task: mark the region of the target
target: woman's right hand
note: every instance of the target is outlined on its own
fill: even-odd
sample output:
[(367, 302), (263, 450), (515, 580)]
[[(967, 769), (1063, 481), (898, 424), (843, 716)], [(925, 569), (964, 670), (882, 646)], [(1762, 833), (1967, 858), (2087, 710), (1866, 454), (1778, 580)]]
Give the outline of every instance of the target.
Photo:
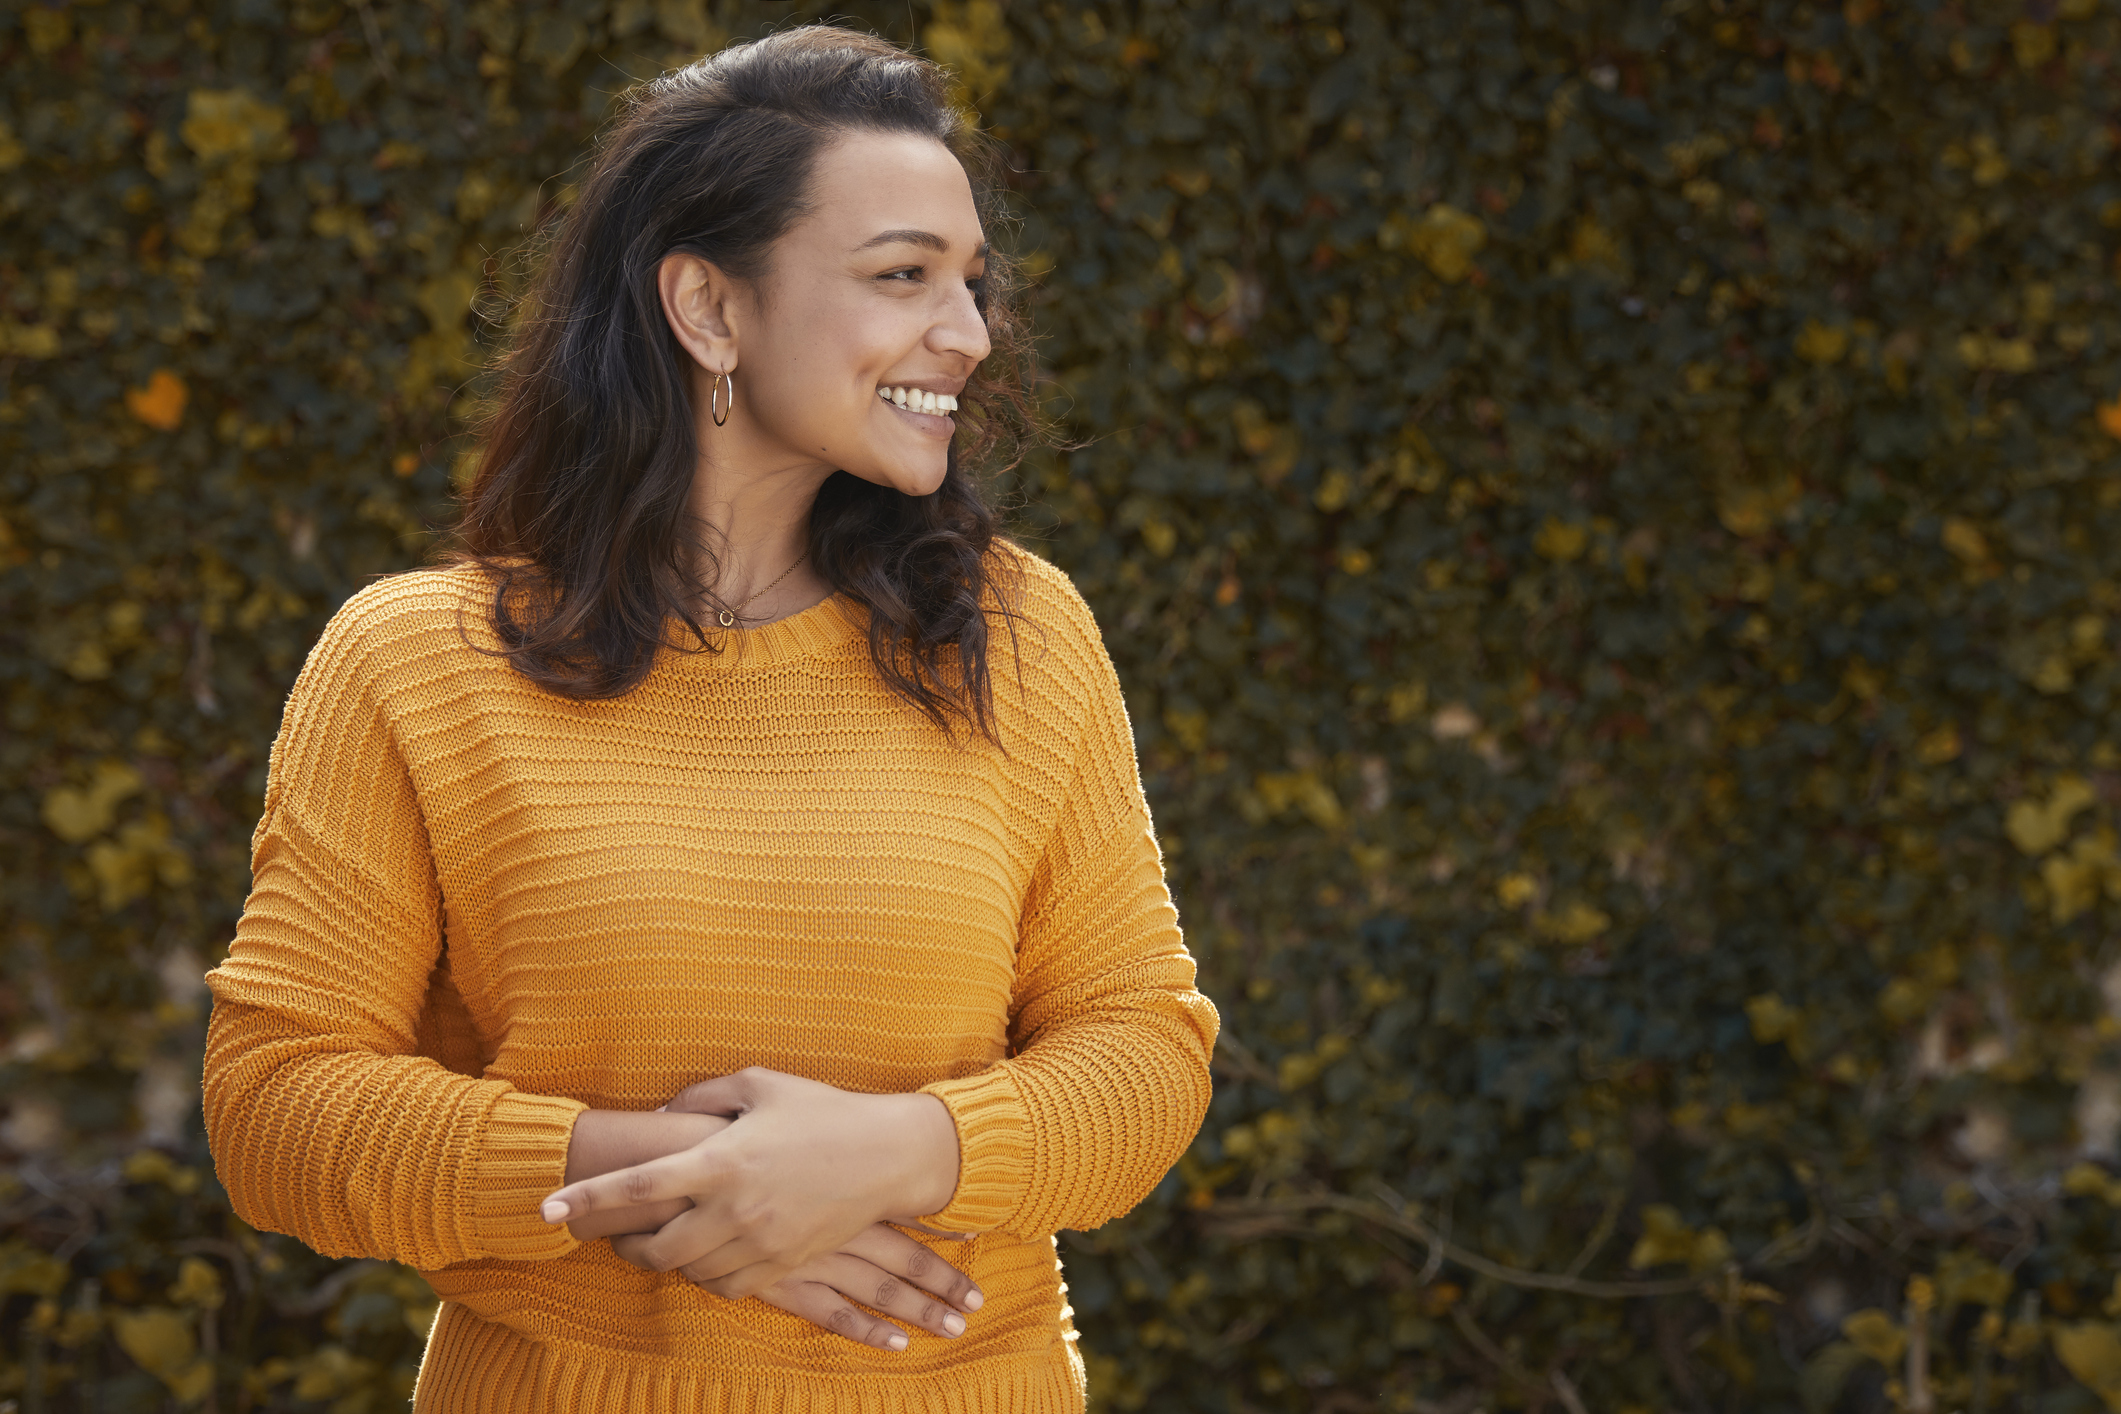
[[(841, 1249), (797, 1266), (775, 1283), (754, 1293), (757, 1299), (857, 1343), (889, 1351), (903, 1351), (910, 1344), (909, 1334), (889, 1317), (950, 1339), (966, 1330), (965, 1316), (981, 1307), (985, 1298), (968, 1276), (922, 1244), (888, 1224), (877, 1223), (859, 1233)], [(722, 1296), (716, 1280), (698, 1282), (706, 1290)], [(618, 1238), (612, 1244), (624, 1257), (626, 1238)], [(882, 1318), (859, 1308), (856, 1302), (883, 1314)]]

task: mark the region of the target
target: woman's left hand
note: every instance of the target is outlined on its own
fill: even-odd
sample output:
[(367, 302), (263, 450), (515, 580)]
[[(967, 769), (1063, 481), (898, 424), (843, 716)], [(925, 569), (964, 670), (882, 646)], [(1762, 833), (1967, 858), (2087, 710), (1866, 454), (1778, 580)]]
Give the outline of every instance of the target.
[(723, 1115), (734, 1122), (685, 1151), (565, 1186), (546, 1199), (542, 1212), (548, 1222), (573, 1222), (601, 1209), (627, 1208), (685, 1198), (694, 1204), (651, 1235), (614, 1239), (614, 1249), (628, 1260), (658, 1271), (682, 1270), (726, 1296), (750, 1296), (781, 1280), (798, 1266), (839, 1250), (873, 1223), (938, 1212), (947, 1205), (956, 1188), (959, 1158), (954, 1119), (940, 1100), (922, 1093), (868, 1096), (758, 1067), (689, 1087), (665, 1106), (670, 1111)]

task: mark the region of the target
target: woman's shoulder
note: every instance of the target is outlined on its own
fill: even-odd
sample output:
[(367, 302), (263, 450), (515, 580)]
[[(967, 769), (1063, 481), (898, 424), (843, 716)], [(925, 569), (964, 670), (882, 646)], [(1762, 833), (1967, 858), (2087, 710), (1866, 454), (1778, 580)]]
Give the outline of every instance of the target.
[(1068, 573), (1016, 541), (997, 541), (992, 556), (996, 591), (1010, 613), (1048, 636), (1057, 636), (1077, 652), (1093, 646), (1102, 654), (1103, 643), (1093, 612)]
[(1105, 641), (1091, 608), (1067, 573), (1019, 544), (1003, 541), (996, 549), (995, 589), (1008, 612), (990, 617), (989, 642), (1003, 657), (993, 666), (997, 683), (1020, 673), (1045, 685), (1046, 691), (1037, 695), (1064, 699), (1072, 713), (1082, 711), (1094, 698), (1117, 691), (1117, 681)]
[(489, 606), (495, 583), (490, 572), (477, 564), (448, 564), (382, 576), (354, 593), (331, 616), (312, 651), (304, 673), (402, 683), (409, 676), (438, 675), (459, 667), (496, 662)]

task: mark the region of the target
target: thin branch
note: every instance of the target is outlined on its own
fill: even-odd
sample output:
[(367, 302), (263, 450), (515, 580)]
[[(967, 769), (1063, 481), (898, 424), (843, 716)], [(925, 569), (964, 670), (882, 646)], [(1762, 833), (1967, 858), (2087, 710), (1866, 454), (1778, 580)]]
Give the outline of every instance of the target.
[(1231, 1073), (1241, 1078), (1256, 1080), (1271, 1085), (1278, 1084), (1278, 1077), (1225, 1027), (1218, 1034), (1215, 1050), (1217, 1059), (1227, 1056)]
[(387, 1263), (374, 1259), (362, 1259), (341, 1267), (305, 1294), (287, 1301), (273, 1303), (280, 1314), (287, 1317), (314, 1316), (334, 1306), (348, 1288), (363, 1278), (386, 1267)]
[(1617, 1189), (1609, 1200), (1593, 1232), (1564, 1273), (1567, 1277), (1578, 1277), (1613, 1234), (1626, 1196), (1626, 1189)]
[(354, 0), (376, 69), (386, 83), (395, 84), (396, 73), (385, 52), (381, 30), (369, 0)]
[(1539, 1382), (1497, 1345), (1479, 1326), (1463, 1304), (1454, 1304), (1450, 1310), (1450, 1317), (1460, 1333), (1477, 1352), (1514, 1381), (1529, 1388), (1538, 1389)]
[(1308, 1210), (1325, 1209), (1343, 1212), (1418, 1240), (1462, 1267), (1512, 1286), (1609, 1299), (1623, 1299), (1680, 1294), (1702, 1290), (1704, 1280), (1692, 1277), (1615, 1282), (1592, 1280), (1511, 1267), (1461, 1247), (1407, 1211), (1391, 1211), (1382, 1204), (1337, 1194), (1322, 1193), (1288, 1198), (1214, 1204), (1208, 1211), (1212, 1214), (1226, 1214), (1232, 1218), (1290, 1215)]

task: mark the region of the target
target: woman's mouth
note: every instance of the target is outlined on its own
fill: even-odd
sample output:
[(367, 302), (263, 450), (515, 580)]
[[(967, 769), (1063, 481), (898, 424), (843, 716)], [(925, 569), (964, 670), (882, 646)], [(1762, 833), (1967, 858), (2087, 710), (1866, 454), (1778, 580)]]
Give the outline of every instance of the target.
[(946, 416), (957, 409), (957, 400), (954, 396), (916, 388), (884, 386), (877, 389), (879, 398), (905, 411), (934, 416)]

